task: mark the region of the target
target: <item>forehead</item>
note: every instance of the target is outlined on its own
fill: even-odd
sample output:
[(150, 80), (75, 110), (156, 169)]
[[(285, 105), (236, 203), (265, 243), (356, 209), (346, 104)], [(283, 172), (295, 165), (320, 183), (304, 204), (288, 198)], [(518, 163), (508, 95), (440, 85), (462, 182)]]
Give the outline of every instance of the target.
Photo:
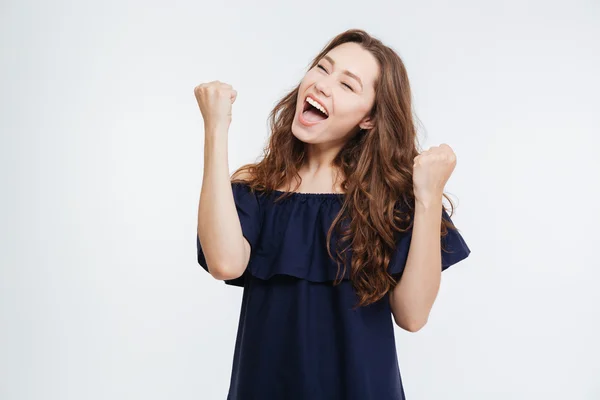
[[(335, 62), (334, 69), (342, 72), (346, 70), (360, 77), (365, 87), (369, 86), (373, 87), (378, 75), (379, 67), (376, 59), (370, 52), (362, 48), (360, 44), (351, 42), (344, 43), (330, 50), (326, 55)], [(323, 60), (329, 62), (325, 56)]]

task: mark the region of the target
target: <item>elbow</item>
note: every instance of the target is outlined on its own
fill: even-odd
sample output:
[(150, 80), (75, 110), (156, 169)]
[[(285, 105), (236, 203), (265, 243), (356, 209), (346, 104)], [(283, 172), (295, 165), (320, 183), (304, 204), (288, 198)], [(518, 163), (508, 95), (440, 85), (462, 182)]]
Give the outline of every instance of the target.
[(209, 272), (215, 279), (223, 281), (226, 280), (230, 280), (238, 278), (243, 275), (244, 271), (234, 268), (222, 267), (218, 267), (210, 268), (209, 266)]
[(240, 254), (232, 249), (222, 250), (221, 251), (211, 248), (211, 251), (205, 250), (202, 246), (199, 233), (197, 237), (198, 257), (198, 261), (209, 273), (215, 279), (223, 281), (237, 279), (243, 275), (249, 262), (249, 255), (246, 255), (249, 251), (245, 251), (244, 254)]
[(225, 280), (232, 280), (238, 278), (242, 276), (246, 268), (241, 268), (232, 266), (232, 263), (225, 263), (213, 262), (211, 263), (207, 261), (208, 267), (208, 271), (212, 277), (218, 280), (224, 281)]
[(423, 318), (425, 319), (414, 319), (406, 321), (400, 321), (396, 318), (395, 321), (396, 325), (405, 330), (412, 333), (418, 332), (420, 330), (425, 326), (427, 322), (427, 318)]

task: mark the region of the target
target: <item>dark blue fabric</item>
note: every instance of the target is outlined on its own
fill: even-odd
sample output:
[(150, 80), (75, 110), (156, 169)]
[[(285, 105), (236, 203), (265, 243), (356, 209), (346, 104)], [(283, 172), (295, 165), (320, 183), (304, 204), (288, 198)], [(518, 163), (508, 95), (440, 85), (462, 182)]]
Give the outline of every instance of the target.
[[(244, 183), (232, 183), (232, 189), (243, 233), (252, 248), (251, 258), (243, 276), (224, 283), (244, 288), (232, 369), (228, 400), (338, 400), (396, 400), (405, 398), (396, 351), (393, 320), (387, 294), (376, 303), (353, 310), (357, 297), (346, 272), (341, 284), (333, 286), (338, 266), (327, 255), (326, 238), (329, 227), (340, 210), (343, 195), (330, 193), (321, 194), (293, 193), (291, 197), (274, 204), (274, 199), (283, 192), (276, 191), (268, 196), (263, 193), (252, 193)], [(467, 257), (471, 251), (458, 231), (451, 230), (441, 240), (448, 252), (442, 251), (442, 270)], [(411, 230), (400, 236), (388, 270), (396, 279), (402, 275), (409, 249)], [(197, 236), (198, 263), (208, 271), (202, 248)], [(452, 221), (444, 210), (442, 217)]]

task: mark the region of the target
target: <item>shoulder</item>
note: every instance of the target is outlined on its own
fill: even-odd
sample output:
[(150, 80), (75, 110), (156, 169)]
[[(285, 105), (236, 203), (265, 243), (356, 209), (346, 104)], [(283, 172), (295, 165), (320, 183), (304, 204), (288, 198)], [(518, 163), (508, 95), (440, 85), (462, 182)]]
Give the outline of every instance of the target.
[(234, 197), (240, 202), (250, 203), (255, 207), (258, 203), (258, 199), (254, 187), (255, 175), (253, 174), (254, 164), (246, 164), (235, 171), (231, 176), (230, 180), (234, 193)]
[(252, 180), (254, 176), (251, 170), (253, 166), (252, 164), (248, 164), (250, 165), (246, 165), (239, 168), (233, 173), (231, 177), (231, 181), (248, 181)]

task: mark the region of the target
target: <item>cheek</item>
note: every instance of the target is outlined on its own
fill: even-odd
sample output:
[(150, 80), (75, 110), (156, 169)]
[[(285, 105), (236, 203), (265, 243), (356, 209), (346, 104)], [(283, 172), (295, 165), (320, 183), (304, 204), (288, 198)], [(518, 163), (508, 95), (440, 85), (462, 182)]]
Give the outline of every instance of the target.
[(306, 74), (302, 80), (301, 85), (300, 85), (302, 89), (305, 89), (310, 86), (313, 85), (317, 77), (315, 73), (311, 71)]
[(306, 96), (307, 91), (313, 84), (313, 82), (309, 79), (305, 78), (300, 84), (298, 88), (298, 99), (302, 99), (303, 101), (305, 94)]
[(364, 114), (364, 111), (360, 104), (358, 104), (350, 99), (341, 99), (336, 105), (336, 116), (342, 117), (339, 119), (341, 119), (349, 124), (353, 124), (361, 119)]

